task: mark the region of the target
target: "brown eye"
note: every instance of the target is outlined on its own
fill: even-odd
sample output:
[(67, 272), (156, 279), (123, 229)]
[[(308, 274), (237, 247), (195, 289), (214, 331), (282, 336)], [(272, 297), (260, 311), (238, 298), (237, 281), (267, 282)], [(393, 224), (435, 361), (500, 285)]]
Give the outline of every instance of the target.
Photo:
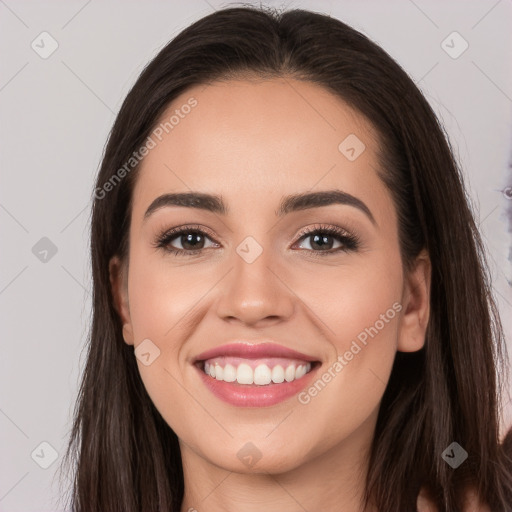
[(189, 232), (191, 233), (183, 234), (179, 235), (170, 240), (177, 239), (182, 246), (183, 250), (194, 250), (203, 249), (205, 241), (205, 236), (198, 232)]
[[(331, 226), (322, 228), (322, 227), (311, 230), (302, 233), (301, 240), (310, 240), (309, 247), (305, 248), (311, 251), (323, 255), (337, 253), (341, 251), (355, 251), (359, 246), (359, 241), (357, 237), (348, 233), (340, 228)], [(335, 247), (332, 247), (337, 243), (339, 244)]]
[(327, 250), (331, 249), (334, 244), (334, 236), (329, 234), (319, 234), (318, 233), (314, 234), (306, 235), (305, 240), (311, 240), (310, 245), (311, 249), (316, 250), (320, 249), (321, 250)]
[(164, 232), (163, 234), (159, 236), (155, 244), (155, 246), (163, 249), (176, 255), (198, 255), (205, 249), (215, 245), (215, 243), (209, 246), (205, 246), (206, 242), (212, 239), (201, 229), (197, 228), (183, 227)]

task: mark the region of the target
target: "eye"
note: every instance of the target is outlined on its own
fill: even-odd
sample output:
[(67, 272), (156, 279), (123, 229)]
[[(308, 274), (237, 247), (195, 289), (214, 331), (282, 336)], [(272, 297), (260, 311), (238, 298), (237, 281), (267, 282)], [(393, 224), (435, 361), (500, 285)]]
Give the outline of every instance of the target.
[[(308, 228), (301, 233), (300, 240), (310, 240), (310, 246), (309, 250), (320, 256), (336, 253), (343, 251), (345, 252), (358, 250), (359, 245), (359, 238), (336, 226), (325, 226), (317, 225), (312, 228)], [(339, 246), (333, 248), (334, 243), (333, 239), (338, 241)]]
[[(205, 248), (204, 243), (205, 245), (206, 240), (211, 240), (206, 231), (202, 228), (198, 226), (185, 226), (180, 228), (176, 228), (166, 231), (159, 235), (154, 245), (176, 255), (199, 255)], [(180, 247), (175, 247), (174, 243), (182, 246)], [(215, 246), (216, 242), (212, 245)]]
[[(220, 246), (217, 242), (213, 241), (212, 245), (205, 247), (206, 240), (212, 241), (213, 237), (203, 228), (199, 226), (184, 226), (165, 231), (158, 236), (153, 247), (161, 248), (168, 252), (177, 256), (198, 256), (202, 254), (205, 249)], [(342, 251), (347, 252), (357, 250), (360, 242), (358, 237), (337, 226), (328, 226), (316, 225), (301, 232), (299, 240), (311, 240), (310, 244), (310, 248), (305, 248), (316, 256), (323, 256), (335, 254)], [(339, 243), (338, 247), (333, 247), (332, 238)], [(182, 247), (176, 247), (175, 243), (181, 246)]]

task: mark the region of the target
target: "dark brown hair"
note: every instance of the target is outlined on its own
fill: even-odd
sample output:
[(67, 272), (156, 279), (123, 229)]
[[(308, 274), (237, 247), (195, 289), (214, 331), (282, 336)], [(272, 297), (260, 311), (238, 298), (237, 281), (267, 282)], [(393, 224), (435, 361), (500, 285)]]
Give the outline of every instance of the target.
[[(384, 50), (348, 25), (328, 16), (301, 10), (278, 12), (269, 8), (239, 7), (220, 10), (191, 24), (157, 54), (141, 74), (124, 101), (111, 132), (96, 183), (97, 192), (144, 142), (171, 101), (193, 85), (244, 77), (291, 78), (313, 82), (335, 94), (368, 119), (380, 135), (380, 176), (390, 191), (397, 211), (400, 247), (404, 269), (409, 270), (422, 247), (428, 250), (432, 264), (431, 311), (424, 349), (414, 353), (398, 353), (379, 411), (366, 485), (366, 498), (383, 511), (414, 511), (419, 488), (426, 487), (440, 511), (461, 511), (462, 493), (471, 485), (494, 512), (512, 510), (512, 458), (499, 441), (499, 406), (503, 384), (498, 378), (507, 361), (502, 327), (491, 290), (484, 250), (466, 195), (463, 178), (446, 135), (429, 104), (407, 74)], [(132, 193), (137, 173), (136, 166), (102, 198), (95, 192), (92, 216), (91, 241), (93, 288), (93, 319), (89, 337), (87, 361), (79, 392), (72, 431), (65, 462), (73, 464), (72, 508), (77, 512), (134, 512), (179, 511), (184, 491), (180, 451), (177, 437), (155, 408), (141, 380), (132, 348), (123, 341), (121, 321), (114, 307), (109, 278), (109, 260), (114, 254), (127, 258)], [(440, 456), (454, 440), (470, 454), (461, 466), (454, 470)]]

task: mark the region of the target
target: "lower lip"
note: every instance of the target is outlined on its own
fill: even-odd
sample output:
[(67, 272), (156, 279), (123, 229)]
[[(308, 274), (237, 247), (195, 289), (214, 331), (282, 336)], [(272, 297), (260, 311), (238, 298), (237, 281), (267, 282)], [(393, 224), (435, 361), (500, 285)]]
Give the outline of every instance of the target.
[(232, 405), (240, 407), (262, 407), (274, 405), (292, 397), (308, 386), (319, 367), (315, 365), (309, 372), (299, 379), (291, 382), (284, 382), (279, 384), (259, 385), (251, 385), (239, 384), (236, 382), (227, 382), (215, 379), (208, 375), (200, 368), (196, 367), (202, 380), (211, 392), (220, 399)]

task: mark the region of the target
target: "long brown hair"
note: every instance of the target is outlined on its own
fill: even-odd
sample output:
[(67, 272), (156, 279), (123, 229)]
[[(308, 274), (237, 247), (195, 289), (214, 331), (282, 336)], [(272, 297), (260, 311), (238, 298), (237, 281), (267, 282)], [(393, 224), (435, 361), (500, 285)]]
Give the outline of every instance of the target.
[[(512, 510), (512, 458), (499, 441), (499, 407), (503, 384), (498, 378), (507, 363), (504, 335), (492, 293), (484, 250), (466, 195), (462, 175), (445, 134), (431, 107), (405, 71), (380, 47), (338, 19), (302, 10), (279, 12), (269, 8), (240, 7), (222, 9), (195, 22), (164, 47), (146, 67), (127, 96), (112, 128), (97, 179), (92, 213), (91, 244), (93, 288), (93, 319), (88, 341), (88, 356), (79, 392), (65, 464), (72, 464), (73, 480), (71, 503), (74, 512), (179, 511), (185, 490), (178, 437), (158, 413), (141, 382), (132, 347), (123, 342), (121, 322), (113, 304), (109, 278), (109, 260), (114, 254), (127, 258), (132, 191), (137, 174), (136, 165), (106, 190), (104, 186), (143, 144), (170, 102), (193, 85), (246, 76), (287, 77), (314, 82), (334, 93), (367, 118), (379, 133), (381, 176), (393, 198), (398, 215), (400, 247), (404, 269), (409, 269), (422, 248), (427, 248), (432, 263), (431, 312), (424, 349), (414, 353), (398, 353), (379, 411), (366, 482), (366, 498), (383, 511), (413, 511), (420, 488), (425, 487), (441, 512), (460, 510), (463, 492), (470, 484), (494, 512)], [(455, 470), (440, 455), (455, 440), (468, 454), (467, 460)]]

